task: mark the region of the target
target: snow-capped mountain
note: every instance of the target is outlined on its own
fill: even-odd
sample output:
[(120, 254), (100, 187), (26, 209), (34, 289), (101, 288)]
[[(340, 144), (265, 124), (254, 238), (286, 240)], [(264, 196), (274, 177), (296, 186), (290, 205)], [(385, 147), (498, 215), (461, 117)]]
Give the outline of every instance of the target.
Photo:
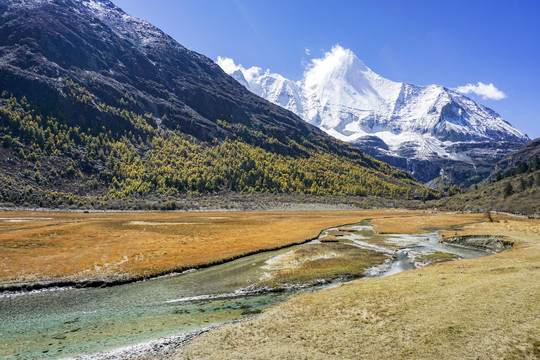
[[(438, 85), (420, 86), (388, 80), (373, 72), (351, 50), (336, 46), (322, 58), (313, 60), (300, 81), (295, 82), (277, 74), (254, 67), (247, 69), (234, 63), (232, 59), (219, 57), (217, 63), (228, 73), (252, 92), (294, 112), (308, 122), (317, 126), (332, 136), (355, 145), (364, 151), (382, 160), (411, 171), (418, 179), (427, 182), (442, 175), (453, 177), (455, 182), (463, 183), (460, 178), (471, 179), (471, 169), (479, 177), (472, 181), (481, 180), (484, 167), (504, 156), (529, 140), (525, 134), (513, 127), (494, 111), (454, 91)], [(456, 174), (456, 166), (464, 168)]]
[(230, 75), (249, 90), (257, 95), (266, 99), (291, 111), (300, 116), (303, 114), (303, 106), (301, 97), (302, 91), (300, 84), (285, 78), (281, 75), (269, 72), (261, 73), (261, 69), (257, 67), (246, 69), (239, 65), (236, 65), (232, 59), (219, 57), (217, 62), (224, 71)]

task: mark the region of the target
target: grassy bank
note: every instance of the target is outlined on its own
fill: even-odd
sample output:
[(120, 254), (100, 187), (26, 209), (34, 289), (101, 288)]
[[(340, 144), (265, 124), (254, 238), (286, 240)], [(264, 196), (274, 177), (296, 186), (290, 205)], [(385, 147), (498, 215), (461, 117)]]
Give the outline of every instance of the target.
[(275, 261), (265, 266), (269, 275), (268, 279), (263, 281), (263, 285), (271, 287), (281, 287), (290, 284), (297, 284), (308, 283), (314, 281), (331, 281), (340, 278), (348, 278), (361, 277), (369, 267), (379, 265), (385, 262), (389, 258), (380, 252), (362, 249), (342, 243), (328, 242), (309, 244), (285, 254)]
[(2, 259), (0, 266), (0, 282), (5, 285), (21, 282), (33, 283), (50, 280), (56, 281), (125, 280), (153, 276), (169, 272), (216, 263), (266, 249), (273, 249), (300, 242), (316, 237), (322, 229), (343, 224), (356, 222), (367, 216), (384, 217), (403, 213), (390, 210), (372, 211), (281, 212), (162, 213), (62, 213), (0, 212), (0, 252)]
[(372, 220), (380, 232), (395, 232), (400, 229), (445, 227), (449, 230), (443, 236), (466, 235), (502, 235), (516, 241), (514, 248), (498, 254), (482, 258), (446, 262), (422, 269), (409, 271), (385, 278), (363, 279), (340, 287), (299, 296), (275, 308), (266, 311), (249, 322), (226, 326), (197, 338), (172, 357), (179, 359), (267, 359), (271, 358), (290, 359), (493, 359), (536, 359), (540, 357), (540, 319), (537, 312), (540, 307), (540, 221), (496, 216), (493, 222), (481, 222), (467, 215), (432, 214), (405, 218), (392, 216)]

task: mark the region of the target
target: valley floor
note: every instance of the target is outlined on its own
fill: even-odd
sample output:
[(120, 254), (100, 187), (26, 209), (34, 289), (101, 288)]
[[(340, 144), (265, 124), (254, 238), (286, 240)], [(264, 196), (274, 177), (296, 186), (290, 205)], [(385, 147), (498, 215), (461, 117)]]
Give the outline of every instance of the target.
[(380, 219), (374, 223), (376, 231), (396, 233), (418, 233), (427, 228), (443, 228), (482, 221), (484, 214), (464, 214), (448, 216), (443, 213), (435, 214), (424, 211), (384, 210), (357, 210), (353, 211), (292, 211), (270, 212), (141, 212), (97, 213), (35, 212), (24, 211), (0, 213), (0, 252), (2, 256), (0, 267), (0, 289), (36, 288), (49, 286), (82, 284), (93, 286), (128, 282), (215, 264), (260, 251), (279, 248), (313, 239), (325, 228), (358, 222), (364, 219)]
[(493, 215), (494, 222), (489, 222), (486, 215), (388, 209), (352, 211), (222, 212), (181, 213), (167, 212), (111, 213), (5, 212), (0, 214), (0, 281), (5, 289), (23, 284), (100, 281), (104, 282), (129, 281), (221, 262), (247, 254), (302, 242), (315, 237), (324, 229), (369, 219), (377, 233), (426, 233), (438, 229), (446, 229), (441, 234), (446, 237), (461, 235), (501, 235), (516, 243), (513, 248), (498, 254), (481, 258), (445, 262), (383, 278), (363, 279), (341, 286), (298, 296), (245, 322), (227, 325), (198, 337), (183, 347), (162, 357), (184, 359), (268, 358), (351, 359), (537, 359), (540, 355), (539, 318), (540, 298), (540, 220)]
[[(61, 285), (87, 284), (86, 286), (121, 283), (218, 263), (248, 254), (304, 242), (317, 236), (321, 230), (334, 226), (357, 222), (367, 217), (371, 218), (419, 215), (420, 223), (430, 220), (422, 211), (380, 210), (360, 211), (219, 212), (182, 213), (174, 212), (98, 213), (36, 212), (23, 211), (0, 213), (0, 251), (2, 259), (0, 266), (0, 290)], [(483, 215), (471, 214), (462, 216), (469, 221), (479, 221)], [(419, 230), (410, 223), (407, 228)]]
[(177, 359), (267, 359), (271, 358), (294, 359), (538, 359), (540, 355), (540, 313), (540, 221), (496, 216), (495, 222), (474, 222), (461, 215), (449, 215), (430, 218), (426, 215), (405, 218), (396, 216), (375, 219), (371, 222), (382, 232), (394, 232), (422, 220), (422, 226), (433, 228), (458, 225), (453, 220), (464, 226), (444, 232), (442, 236), (469, 235), (502, 235), (516, 242), (513, 248), (498, 254), (481, 258), (446, 262), (384, 278), (362, 279), (339, 287), (299, 296), (265, 312), (246, 323), (232, 324), (200, 336), (170, 357)]

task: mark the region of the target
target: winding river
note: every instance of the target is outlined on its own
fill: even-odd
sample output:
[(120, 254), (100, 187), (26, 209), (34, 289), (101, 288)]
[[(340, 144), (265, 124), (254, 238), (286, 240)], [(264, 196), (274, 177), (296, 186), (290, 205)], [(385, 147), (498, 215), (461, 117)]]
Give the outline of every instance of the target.
[[(265, 265), (272, 259), (309, 244), (305, 244), (253, 255), (204, 269), (123, 285), (105, 288), (78, 288), (36, 291), (28, 293), (0, 294), (0, 358), (15, 359), (49, 359), (64, 358), (109, 351), (113, 349), (198, 330), (227, 322), (249, 318), (265, 309), (284, 301), (292, 295), (302, 291), (314, 291), (324, 287), (340, 285), (340, 282), (287, 291), (259, 293), (250, 291), (266, 273)], [(379, 251), (388, 254), (388, 261), (382, 265), (367, 270), (366, 277), (386, 276), (425, 265), (420, 259), (426, 254), (439, 253), (455, 254), (458, 258), (472, 258), (486, 255), (490, 252), (439, 243), (438, 234), (405, 235), (397, 234), (385, 236), (385, 241), (394, 246), (386, 247), (369, 243), (370, 237), (375, 236), (370, 225), (348, 226), (350, 233), (342, 236), (341, 240), (353, 246)]]

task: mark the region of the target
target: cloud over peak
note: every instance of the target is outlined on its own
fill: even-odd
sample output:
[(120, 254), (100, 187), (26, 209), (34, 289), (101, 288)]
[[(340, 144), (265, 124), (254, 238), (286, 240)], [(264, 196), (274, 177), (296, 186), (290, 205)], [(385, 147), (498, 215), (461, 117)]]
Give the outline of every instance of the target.
[(234, 60), (231, 58), (218, 56), (217, 63), (226, 73), (230, 74), (236, 71), (240, 70), (245, 78), (249, 82), (258, 77), (261, 76), (262, 70), (260, 67), (256, 67), (254, 66), (249, 68), (245, 68), (240, 64), (235, 64)]
[(456, 91), (464, 94), (468, 94), (472, 93), (481, 96), (485, 100), (501, 100), (507, 97), (505, 93), (494, 86), (493, 83), (487, 84), (481, 83), (483, 82), (479, 82), (475, 85), (471, 84), (463, 85), (465, 86), (460, 86), (455, 89)]

